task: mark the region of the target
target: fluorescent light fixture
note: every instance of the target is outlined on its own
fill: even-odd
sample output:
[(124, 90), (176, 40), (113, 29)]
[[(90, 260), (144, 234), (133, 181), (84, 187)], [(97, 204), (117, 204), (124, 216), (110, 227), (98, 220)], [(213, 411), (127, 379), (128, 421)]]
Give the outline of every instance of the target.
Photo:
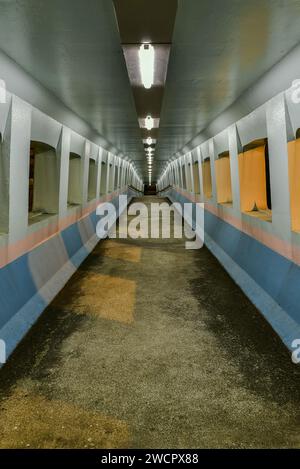
[(150, 116), (152, 115), (148, 115), (145, 119), (145, 126), (147, 130), (151, 131), (153, 129), (154, 125), (154, 119)]
[(146, 141), (147, 144), (150, 145), (152, 144), (152, 138), (150, 137), (148, 137)]
[(150, 44), (143, 44), (140, 46), (139, 53), (140, 69), (142, 82), (145, 88), (149, 90), (152, 86), (154, 81), (154, 47)]

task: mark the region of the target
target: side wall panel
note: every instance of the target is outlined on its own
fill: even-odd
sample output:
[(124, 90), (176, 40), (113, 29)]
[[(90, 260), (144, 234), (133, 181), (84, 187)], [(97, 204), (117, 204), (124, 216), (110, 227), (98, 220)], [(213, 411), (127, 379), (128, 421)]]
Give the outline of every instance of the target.
[[(300, 266), (261, 243), (254, 238), (243, 232), (212, 213), (206, 207), (205, 214), (205, 245), (220, 262), (239, 286), (265, 317), (288, 348), (292, 350), (292, 340), (300, 338)], [(192, 202), (174, 189), (162, 193), (163, 196), (168, 197), (171, 202), (178, 202), (182, 205)]]
[[(0, 269), (0, 338), (6, 342), (7, 356), (9, 356), (40, 315), (62, 288), (99, 241), (95, 231), (98, 219), (95, 209), (82, 218), (48, 239), (14, 261), (8, 264)], [(140, 194), (130, 189), (122, 195), (127, 195), (129, 204), (131, 198)], [(110, 201), (118, 210), (119, 204), (118, 193)], [(126, 207), (122, 205), (122, 211)]]

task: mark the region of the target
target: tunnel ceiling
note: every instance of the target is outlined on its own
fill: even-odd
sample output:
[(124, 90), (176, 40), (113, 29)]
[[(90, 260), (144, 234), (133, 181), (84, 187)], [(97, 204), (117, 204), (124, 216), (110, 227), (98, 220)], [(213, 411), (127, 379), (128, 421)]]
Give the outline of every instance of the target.
[(164, 162), (185, 146), (215, 118), (231, 104), (296, 45), (300, 42), (300, 0), (283, 1), (279, 0), (179, 0), (178, 6), (161, 117), (156, 156), (157, 162), (161, 161), (161, 165), (156, 164), (157, 176)]
[[(151, 4), (148, 0), (114, 0), (115, 7), (122, 45), (137, 112), (142, 139), (145, 151), (144, 160), (139, 162), (139, 167), (144, 176), (145, 182), (151, 182), (151, 173), (156, 164), (155, 154), (159, 129), (161, 111), (173, 32), (177, 9), (177, 0), (151, 0)], [(140, 65), (139, 52), (141, 46), (146, 43), (150, 44), (154, 49), (154, 66), (153, 85), (147, 90), (143, 83)], [(147, 129), (145, 120), (148, 115), (155, 121), (152, 129)], [(146, 142), (149, 137), (152, 141), (151, 146)], [(150, 148), (152, 152), (151, 156), (146, 153)]]
[[(114, 0), (50, 0), (0, 0), (0, 48), (51, 91), (63, 102), (124, 154), (136, 161), (136, 165), (146, 178), (145, 155), (142, 142), (141, 119), (149, 110), (159, 120), (159, 128), (154, 129), (153, 136), (157, 141), (153, 174), (154, 181), (167, 160), (183, 148), (215, 118), (234, 102), (267, 71), (300, 42), (300, 0), (179, 0), (175, 24), (173, 29), (176, 11), (172, 0)], [(155, 75), (158, 86), (147, 96), (141, 92), (135, 66), (137, 45), (144, 41), (153, 42), (158, 58)]]
[(1, 0), (0, 5), (0, 48), (54, 94), (73, 111), (81, 117), (126, 156), (137, 161), (145, 157), (134, 103), (129, 81), (116, 20), (114, 6), (111, 0), (17, 0), (5, 1)]

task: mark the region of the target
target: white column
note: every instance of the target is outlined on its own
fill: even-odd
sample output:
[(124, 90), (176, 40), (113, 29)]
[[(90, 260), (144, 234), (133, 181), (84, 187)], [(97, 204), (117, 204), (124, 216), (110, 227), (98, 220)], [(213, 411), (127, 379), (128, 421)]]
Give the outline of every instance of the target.
[(184, 169), (182, 167), (183, 163), (183, 159), (181, 156), (179, 159), (179, 165), (180, 175), (181, 183), (180, 185), (181, 189), (184, 189), (183, 184), (183, 171)]
[(286, 238), (290, 238), (291, 226), (290, 201), (289, 184), (288, 152), (287, 139), (287, 130), (285, 112), (284, 94), (280, 94), (268, 102), (266, 114), (267, 123), (269, 154), (271, 193), (272, 205), (272, 223), (275, 233), (280, 236)]
[(119, 156), (118, 161), (118, 176), (117, 187), (119, 191), (121, 187), (121, 172), (122, 164), (122, 160)]
[(89, 168), (90, 147), (90, 142), (86, 140), (85, 143), (84, 155), (82, 159), (83, 170), (82, 172), (83, 176), (82, 187), (82, 204), (86, 204), (88, 199), (88, 188)]
[(127, 187), (128, 185), (128, 180), (129, 168), (129, 164), (126, 160), (125, 164), (124, 179), (124, 183)]
[(24, 238), (27, 232), (28, 222), (29, 175), (30, 144), (31, 134), (31, 106), (13, 95), (8, 123), (6, 139), (7, 139), (7, 149), (5, 144), (4, 151), (9, 151), (10, 165), (9, 188), (9, 242), (12, 243)]
[(237, 129), (235, 124), (229, 127), (228, 134), (229, 143), (230, 165), (231, 178), (232, 194), (232, 202), (233, 208), (236, 212), (240, 212), (240, 190), (239, 167), (239, 163), (238, 158), (239, 154), (238, 149), (238, 142)]
[(193, 168), (193, 159), (191, 151), (188, 156), (188, 160), (190, 164), (190, 176), (191, 186), (190, 190), (194, 195), (195, 191), (194, 177)]
[(202, 165), (202, 161), (201, 150), (200, 145), (197, 149), (197, 155), (198, 165), (199, 177), (200, 195), (201, 201), (205, 200), (204, 199), (203, 179)]
[(179, 164), (178, 160), (179, 159), (175, 160), (175, 164), (176, 180), (176, 184), (179, 188), (180, 186), (180, 177)]
[(107, 174), (106, 189), (106, 193), (107, 195), (110, 191), (110, 182), (111, 172), (112, 168), (110, 167), (111, 161), (112, 156), (110, 152), (107, 152)]
[(63, 218), (67, 215), (68, 205), (68, 197), (69, 175), (70, 152), (71, 132), (67, 127), (63, 126), (57, 151), (58, 160), (60, 165), (59, 178), (59, 218)]
[(213, 138), (209, 141), (209, 151), (211, 168), (211, 172), (212, 190), (212, 199), (216, 204), (217, 200), (217, 191), (216, 184), (215, 165), (215, 157), (216, 159), (215, 150), (215, 146)]
[(97, 161), (97, 173), (96, 192), (96, 198), (98, 199), (100, 196), (100, 189), (101, 179), (102, 165), (102, 161), (104, 150), (100, 147), (99, 146)]
[(115, 173), (117, 161), (117, 156), (115, 155), (113, 155), (112, 164), (112, 170), (111, 187), (111, 192), (114, 192), (115, 190)]

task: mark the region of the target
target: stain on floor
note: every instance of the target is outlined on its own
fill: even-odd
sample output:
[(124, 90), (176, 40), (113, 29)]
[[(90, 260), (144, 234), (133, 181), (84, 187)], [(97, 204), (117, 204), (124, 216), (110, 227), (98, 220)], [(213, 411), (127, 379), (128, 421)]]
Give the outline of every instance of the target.
[(22, 389), (16, 389), (4, 403), (1, 409), (2, 413), (2, 423), (6, 422), (0, 429), (0, 448), (7, 448), (78, 448), (104, 448), (127, 447), (129, 439), (128, 429), (126, 423), (102, 414), (97, 411), (89, 411), (70, 403), (53, 399), (49, 400), (42, 395), (37, 395)]
[[(292, 363), (288, 352), (266, 322), (207, 249), (186, 251), (183, 239), (123, 240), (118, 239), (101, 242), (38, 321), (0, 373), (0, 447), (61, 448), (107, 447), (132, 448), (245, 448), (300, 447), (300, 369)], [(148, 205), (157, 199), (147, 197), (142, 200)], [(112, 254), (114, 242), (117, 252)]]
[(64, 290), (53, 302), (52, 307), (58, 310), (68, 310), (76, 314), (86, 314), (91, 315), (109, 320), (113, 320), (130, 324), (134, 319), (134, 310), (136, 299), (136, 283), (135, 281), (113, 275), (105, 275), (92, 271), (81, 272), (74, 277), (72, 285), (69, 289), (67, 299)]

